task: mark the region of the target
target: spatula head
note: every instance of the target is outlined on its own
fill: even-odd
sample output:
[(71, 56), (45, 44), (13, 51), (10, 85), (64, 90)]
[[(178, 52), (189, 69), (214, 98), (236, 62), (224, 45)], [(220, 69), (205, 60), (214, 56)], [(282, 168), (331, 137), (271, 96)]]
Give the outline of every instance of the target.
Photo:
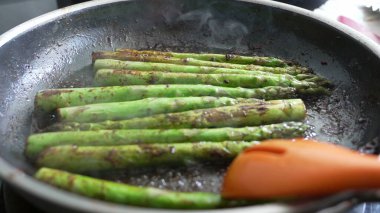
[(301, 139), (295, 139), (293, 140), (272, 140), (264, 141), (259, 145), (248, 148), (235, 159), (228, 169), (224, 181), (222, 191), (222, 195), (227, 198), (262, 199), (291, 198), (301, 198), (321, 196), (350, 189), (364, 189), (380, 187), (380, 163), (375, 155), (364, 155), (358, 152), (336, 145), (309, 140)]

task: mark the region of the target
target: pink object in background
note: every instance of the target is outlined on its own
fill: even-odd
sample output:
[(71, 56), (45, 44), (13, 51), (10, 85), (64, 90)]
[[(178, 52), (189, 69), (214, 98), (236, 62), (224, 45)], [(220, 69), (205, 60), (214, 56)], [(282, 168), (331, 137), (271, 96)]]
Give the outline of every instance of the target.
[(379, 44), (380, 44), (380, 36), (374, 33), (366, 27), (363, 25), (347, 17), (343, 16), (339, 16), (338, 19), (338, 21), (358, 31), (362, 33), (373, 40)]

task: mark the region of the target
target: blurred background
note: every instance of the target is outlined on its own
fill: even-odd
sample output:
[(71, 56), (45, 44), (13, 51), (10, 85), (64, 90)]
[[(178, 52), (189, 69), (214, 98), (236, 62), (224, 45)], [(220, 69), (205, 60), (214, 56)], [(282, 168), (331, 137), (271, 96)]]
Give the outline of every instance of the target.
[[(380, 14), (379, 10), (380, 6), (380, 0), (278, 0), (278, 1), (307, 9), (323, 15), (347, 25), (361, 32), (377, 42), (380, 43)], [(83, 2), (86, 0), (4, 0), (0, 0), (0, 34), (23, 22), (47, 12), (74, 4)]]

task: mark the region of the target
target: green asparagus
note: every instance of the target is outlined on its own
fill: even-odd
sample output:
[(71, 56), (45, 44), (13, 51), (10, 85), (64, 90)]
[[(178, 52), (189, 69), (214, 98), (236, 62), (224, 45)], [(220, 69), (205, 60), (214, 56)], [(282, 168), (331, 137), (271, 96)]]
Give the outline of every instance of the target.
[(49, 112), (58, 108), (74, 106), (79, 106), (89, 104), (128, 101), (137, 100), (150, 97), (178, 97), (201, 96), (207, 96), (239, 98), (254, 98), (270, 100), (273, 99), (290, 98), (295, 96), (295, 89), (291, 87), (267, 87), (254, 89), (221, 87), (208, 85), (179, 85), (145, 85), (123, 86), (103, 87), (81, 88), (57, 89), (51, 89), (39, 91), (35, 98), (35, 107), (36, 111)]
[(57, 123), (47, 128), (46, 131), (67, 131), (90, 130), (113, 129), (141, 129), (164, 128), (204, 128), (227, 127), (234, 127), (253, 126), (265, 124), (277, 123), (287, 121), (299, 121), (304, 119), (306, 115), (306, 110), (304, 104), (301, 99), (290, 99), (286, 100), (277, 100), (265, 102), (264, 104), (240, 104), (232, 106), (228, 106), (215, 108), (193, 110), (182, 112), (162, 114), (138, 118), (134, 118), (126, 120), (114, 121), (108, 121), (93, 123), (79, 123), (75, 122)]
[[(125, 52), (97, 52), (92, 54), (95, 61), (95, 69), (102, 68), (126, 69), (141, 70), (155, 70), (160, 71), (172, 69), (177, 72), (181, 69), (181, 70), (188, 70), (192, 72), (196, 69), (194, 66), (198, 66), (198, 69), (205, 72), (221, 71), (224, 69), (215, 69), (215, 67), (228, 68), (226, 71), (230, 71), (230, 69), (258, 71), (281, 74), (289, 74), (294, 75), (302, 73), (308, 73), (308, 69), (297, 67), (270, 67), (248, 64), (250, 65), (240, 64), (236, 64), (219, 62), (198, 60), (193, 58), (185, 58), (183, 59), (165, 56), (161, 56), (153, 55), (155, 56), (143, 55), (132, 55)], [(118, 63), (114, 60), (124, 61), (124, 63)], [(177, 66), (173, 64), (182, 65), (188, 65), (186, 66)], [(106, 60), (108, 59), (114, 59), (112, 60)]]
[(272, 67), (287, 67), (288, 63), (280, 59), (272, 57), (248, 56), (244, 56), (232, 54), (227, 54), (193, 53), (183, 53), (171, 52), (149, 51), (139, 51), (131, 49), (119, 49), (118, 52), (125, 52), (136, 56), (140, 55), (157, 56), (173, 57), (182, 59), (191, 58), (200, 60), (209, 61), (224, 62), (238, 64), (253, 64)]
[(60, 122), (96, 122), (108, 120), (122, 120), (137, 117), (143, 117), (163, 113), (187, 111), (190, 110), (235, 105), (241, 103), (255, 103), (261, 101), (258, 99), (236, 99), (224, 97), (210, 97), (207, 96), (203, 97), (193, 97), (171, 98), (149, 98), (135, 101), (119, 102), (93, 104), (81, 106), (61, 108), (57, 109), (57, 115)]
[[(27, 157), (35, 162), (38, 167), (51, 167), (41, 169), (35, 174), (36, 178), (63, 189), (86, 196), (124, 204), (151, 207), (179, 209), (207, 209), (241, 205), (246, 205), (247, 201), (235, 200), (226, 200), (214, 193), (184, 193), (145, 187), (132, 186), (74, 174), (49, 168), (56, 168), (83, 173), (118, 169), (125, 170), (148, 167), (167, 166), (180, 166), (210, 162), (229, 162), (244, 149), (255, 144), (264, 139), (302, 137), (309, 126), (300, 122), (307, 115), (304, 103), (299, 99), (277, 100), (272, 99), (291, 98), (298, 94), (327, 94), (330, 82), (319, 76), (309, 73), (309, 69), (297, 66), (276, 58), (266, 57), (214, 54), (182, 53), (121, 49), (115, 52), (93, 52), (94, 68), (97, 72), (95, 78), (95, 83), (104, 87), (41, 90), (35, 97), (35, 109), (44, 113), (56, 110), (59, 122), (47, 128), (46, 131), (60, 131), (34, 134), (28, 137), (25, 152)], [(258, 100), (253, 98), (265, 99), (270, 101)]]
[[(318, 76), (313, 74), (307, 73), (291, 73), (295, 76), (286, 73), (291, 71), (282, 70), (285, 68), (262, 67), (266, 69), (249, 70), (245, 69), (231, 68), (205, 66), (183, 65), (164, 63), (143, 62), (137, 61), (123, 61), (111, 59), (97, 59), (94, 64), (94, 70), (104, 69), (123, 70), (146, 71), (160, 71), (180, 73), (208, 74), (240, 74), (244, 75), (265, 76), (271, 76), (276, 77), (283, 76), (289, 79), (303, 80), (316, 83), (323, 85), (330, 85), (329, 81), (324, 78)], [(214, 63), (213, 61), (208, 63)]]
[(40, 168), (35, 175), (37, 179), (59, 188), (85, 196), (92, 198), (123, 204), (133, 205), (145, 207), (149, 207), (173, 209), (209, 209), (225, 207), (230, 207), (240, 205), (246, 205), (248, 201), (236, 200), (223, 200), (219, 194), (200, 192), (177, 192), (148, 187), (141, 187), (108, 181), (86, 176), (74, 174), (59, 170), (47, 168)]
[(77, 172), (102, 171), (120, 169), (126, 170), (140, 168), (163, 166), (182, 166), (210, 162), (229, 162), (246, 148), (258, 143), (259, 142), (239, 142), (229, 141), (227, 142), (210, 142), (188, 143), (158, 144), (123, 145), (115, 146), (77, 146), (69, 145), (52, 147), (45, 150), (39, 155), (36, 161), (37, 166), (42, 167), (46, 167), (60, 169)]
[(140, 85), (161, 84), (207, 84), (217, 86), (233, 87), (256, 88), (270, 86), (277, 86), (292, 87), (296, 88), (297, 92), (307, 92), (313, 94), (325, 94), (329, 91), (321, 85), (312, 82), (295, 80), (292, 76), (278, 75), (260, 75), (228, 74), (205, 74), (183, 73), (176, 73), (152, 71), (146, 72), (123, 70), (117, 70), (101, 69), (97, 71), (94, 81), (96, 85), (104, 86)]
[(29, 136), (25, 149), (25, 153), (28, 158), (33, 159), (41, 152), (47, 148), (55, 146), (64, 145), (89, 146), (114, 146), (118, 145), (139, 144), (166, 143), (198, 142), (201, 141), (213, 141), (217, 142), (226, 141), (256, 141), (274, 138), (289, 138), (302, 137), (309, 126), (299, 122), (285, 122), (283, 123), (266, 125), (255, 127), (231, 128), (196, 129), (143, 129), (121, 130), (109, 130), (68, 132), (51, 132), (35, 134)]

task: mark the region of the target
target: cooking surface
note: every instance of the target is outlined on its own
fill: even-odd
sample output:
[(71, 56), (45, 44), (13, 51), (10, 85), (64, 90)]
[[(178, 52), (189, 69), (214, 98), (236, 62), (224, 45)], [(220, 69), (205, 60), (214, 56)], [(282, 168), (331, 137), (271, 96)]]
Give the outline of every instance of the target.
[[(308, 122), (314, 125), (313, 131), (317, 134), (317, 138), (330, 141), (354, 148), (358, 148), (364, 143), (376, 140), (375, 125), (369, 121), (379, 117), (375, 115), (377, 103), (377, 99), (371, 94), (364, 94), (362, 90), (368, 86), (355, 84), (356, 80), (361, 80), (360, 72), (364, 71), (358, 62), (365, 61), (372, 64), (371, 59), (364, 59), (353, 55), (349, 61), (340, 56), (328, 51), (328, 47), (333, 46), (345, 52), (345, 37), (331, 37), (332, 32), (321, 30), (321, 34), (317, 35), (315, 44), (302, 39), (302, 36), (314, 37), (302, 28), (308, 26), (308, 21), (301, 21), (292, 32), (286, 31), (283, 27), (292, 25), (293, 21), (297, 20), (297, 14), (292, 17), (287, 17), (277, 24), (273, 17), (272, 11), (258, 7), (254, 12), (261, 13), (265, 20), (276, 26), (269, 31), (265, 30), (262, 20), (254, 20), (250, 23), (242, 24), (239, 20), (244, 16), (237, 13), (247, 9), (243, 3), (240, 8), (223, 15), (214, 7), (209, 7), (197, 2), (200, 9), (181, 14), (175, 7), (160, 8), (166, 11), (165, 15), (150, 13), (151, 18), (157, 18), (164, 21), (156, 23), (147, 22), (136, 14), (133, 19), (125, 17), (126, 23), (131, 22), (138, 23), (131, 27), (125, 28), (112, 18), (106, 21), (98, 17), (94, 17), (100, 22), (106, 22), (108, 27), (101, 29), (92, 28), (90, 24), (85, 26), (84, 30), (75, 27), (68, 29), (61, 28), (56, 23), (63, 22), (68, 25), (78, 20), (82, 20), (90, 17), (75, 16), (72, 20), (63, 19), (46, 26), (46, 35), (33, 34), (34, 39), (43, 36), (63, 34), (53, 41), (37, 41), (41, 44), (21, 44), (17, 47), (26, 49), (26, 54), (32, 55), (38, 59), (31, 59), (29, 64), (20, 64), (14, 63), (4, 65), (8, 68), (15, 69), (15, 66), (23, 66), (19, 69), (33, 73), (32, 78), (22, 79), (19, 85), (3, 85), (15, 88), (17, 100), (10, 101), (13, 105), (8, 105), (8, 112), (15, 117), (11, 118), (10, 127), (15, 131), (26, 132), (19, 129), (30, 125), (30, 119), (25, 119), (31, 112), (31, 95), (41, 88), (63, 86), (68, 87), (83, 83), (83, 74), (77, 74), (76, 70), (85, 70), (87, 75), (92, 72), (88, 64), (90, 57), (88, 53), (93, 49), (111, 49), (122, 47), (139, 48), (182, 51), (192, 51), (233, 52), (264, 55), (273, 55), (298, 61), (303, 65), (311, 67), (318, 73), (334, 81), (336, 88), (331, 98), (324, 97), (318, 100), (308, 100), (309, 113)], [(192, 181), (185, 183), (181, 180), (182, 174), (162, 170), (161, 173), (179, 180), (176, 184), (171, 184), (172, 188), (187, 184), (191, 187), (201, 187), (205, 184), (195, 172)], [(138, 175), (127, 180), (129, 182), (162, 187), (166, 184), (160, 176), (154, 177)], [(35, 45), (43, 45), (50, 42), (50, 49), (40, 49), (36, 52), (27, 52)], [(355, 208), (361, 213), (367, 209), (377, 209), (377, 206), (369, 204)], [(67, 65), (51, 63), (47, 59), (61, 54), (59, 61)], [(19, 153), (24, 144), (18, 144), (7, 149), (15, 153)], [(14, 142), (25, 139), (21, 136), (6, 135)], [(198, 35), (186, 35), (186, 29), (203, 32)], [(106, 7), (99, 12), (105, 14), (113, 13), (112, 9)], [(25, 102), (29, 107), (21, 110), (18, 106)], [(63, 42), (71, 42), (72, 46), (62, 48)], [(21, 167), (26, 170), (32, 172), (31, 168), (21, 163)], [(10, 80), (18, 76), (15, 72), (13, 76), (2, 76)], [(153, 11), (153, 6), (160, 7), (160, 5), (154, 5), (144, 10)], [(105, 36), (94, 38), (92, 34), (100, 34)], [(276, 18), (282, 19), (281, 13), (276, 13)], [(62, 73), (71, 74), (70, 80)], [(132, 4), (137, 11), (142, 8)], [(47, 62), (42, 70), (39, 66)], [(117, 35), (121, 33), (125, 34), (124, 38)], [(191, 22), (202, 23), (196, 26)], [(362, 48), (358, 46), (359, 55)], [(220, 3), (219, 8), (226, 6)], [(22, 84), (22, 89), (16, 88)], [(368, 126), (370, 131), (364, 131)], [(281, 44), (286, 40), (288, 44)], [(372, 148), (367, 152), (374, 152)], [(219, 31), (226, 32), (220, 35)], [(142, 36), (146, 39), (137, 39)], [(278, 46), (285, 47), (279, 50)], [(146, 29), (145, 26), (153, 26)], [(178, 32), (174, 36), (172, 32)], [(325, 47), (321, 49), (316, 46)], [(352, 70), (357, 71), (356, 75)]]

